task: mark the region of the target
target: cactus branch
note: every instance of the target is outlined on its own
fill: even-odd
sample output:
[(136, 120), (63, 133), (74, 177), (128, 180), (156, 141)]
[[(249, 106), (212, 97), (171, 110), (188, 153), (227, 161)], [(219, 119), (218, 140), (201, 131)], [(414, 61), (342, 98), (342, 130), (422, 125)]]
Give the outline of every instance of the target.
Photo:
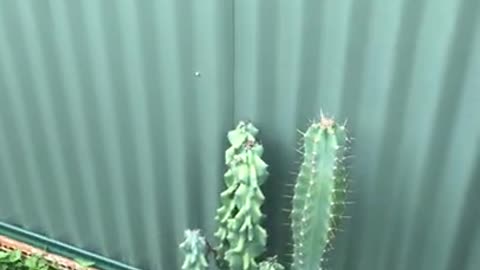
[(333, 119), (327, 118), (322, 114), (320, 121), (312, 124), (304, 134), (304, 147), (303, 160), (294, 189), (294, 195), (292, 200), (291, 225), (294, 240), (292, 270), (316, 270), (321, 269), (322, 256), (331, 245), (332, 240), (342, 217), (346, 192), (346, 182), (347, 172), (343, 163), (346, 145), (346, 135), (345, 128), (336, 124)]
[(264, 148), (256, 142), (255, 136), (259, 131), (250, 123), (240, 122), (235, 129), (228, 133), (228, 139), (231, 145), (225, 153), (225, 158), (228, 169), (224, 176), (226, 188), (221, 194), (221, 206), (217, 211), (216, 220), (220, 226), (214, 235), (220, 240), (219, 253), (228, 263), (231, 270), (249, 270), (258, 268), (256, 260), (265, 250), (267, 234), (261, 223), (263, 216), (260, 208), (264, 200), (264, 196), (260, 188), (267, 176), (267, 165), (261, 158)]
[(185, 256), (184, 262), (182, 266), (182, 270), (206, 270), (208, 266), (206, 255), (207, 255), (207, 247), (205, 238), (201, 235), (199, 230), (185, 230), (185, 238), (184, 242), (180, 244), (180, 248), (184, 252)]

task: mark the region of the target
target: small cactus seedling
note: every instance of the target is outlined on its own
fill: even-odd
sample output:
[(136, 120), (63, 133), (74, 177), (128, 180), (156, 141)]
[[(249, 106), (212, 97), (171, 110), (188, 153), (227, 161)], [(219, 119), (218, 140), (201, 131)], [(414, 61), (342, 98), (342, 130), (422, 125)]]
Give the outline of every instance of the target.
[(259, 270), (283, 270), (285, 269), (281, 264), (277, 262), (277, 260), (276, 256), (274, 257), (268, 258), (264, 261), (262, 261), (259, 265)]
[(206, 257), (207, 251), (207, 246), (205, 238), (201, 235), (199, 230), (185, 230), (185, 238), (184, 242), (180, 244), (180, 248), (184, 251), (185, 257), (182, 267), (183, 270), (206, 270), (208, 266)]
[(228, 169), (224, 176), (226, 190), (221, 193), (221, 206), (217, 211), (216, 219), (219, 224), (219, 228), (214, 235), (221, 241), (218, 251), (232, 270), (249, 270), (258, 268), (256, 260), (265, 250), (267, 235), (266, 231), (261, 225), (263, 215), (260, 209), (265, 197), (260, 189), (267, 176), (267, 165), (261, 158), (264, 148), (256, 142), (255, 136), (259, 131), (250, 123), (240, 122), (236, 128), (228, 133), (228, 139), (231, 145), (226, 151), (225, 158)]
[(304, 148), (303, 161), (295, 184), (291, 215), (291, 226), (294, 240), (292, 270), (316, 270), (321, 269), (322, 257), (335, 233), (343, 211), (346, 188), (346, 170), (343, 164), (347, 139), (344, 126), (339, 126), (331, 119), (322, 116), (319, 122), (313, 123), (304, 134)]

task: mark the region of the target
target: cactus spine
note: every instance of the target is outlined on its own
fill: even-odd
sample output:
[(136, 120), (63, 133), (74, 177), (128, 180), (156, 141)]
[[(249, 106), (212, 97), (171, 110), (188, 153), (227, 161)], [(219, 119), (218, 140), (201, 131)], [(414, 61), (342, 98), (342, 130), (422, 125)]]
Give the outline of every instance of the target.
[(263, 218), (260, 208), (264, 200), (264, 196), (260, 189), (260, 185), (264, 183), (268, 174), (266, 164), (261, 158), (264, 148), (256, 142), (255, 136), (259, 131), (250, 123), (240, 122), (236, 128), (228, 133), (228, 139), (231, 145), (225, 153), (225, 158), (228, 169), (224, 176), (226, 188), (221, 194), (221, 206), (217, 211), (216, 219), (220, 225), (215, 235), (220, 241), (218, 252), (228, 263), (231, 270), (244, 270), (259, 269), (255, 259), (265, 251), (267, 234), (264, 228), (260, 225)]
[(344, 126), (337, 125), (332, 119), (326, 118), (322, 115), (320, 121), (312, 124), (304, 135), (304, 150), (303, 161), (295, 184), (291, 215), (291, 226), (294, 240), (292, 270), (316, 270), (321, 269), (322, 257), (334, 235), (341, 217), (344, 206), (347, 173), (343, 164), (347, 139)]
[(180, 244), (180, 248), (184, 251), (185, 257), (182, 267), (183, 270), (206, 270), (208, 266), (206, 255), (207, 250), (206, 241), (204, 237), (200, 235), (200, 230), (185, 230), (185, 238), (184, 242)]

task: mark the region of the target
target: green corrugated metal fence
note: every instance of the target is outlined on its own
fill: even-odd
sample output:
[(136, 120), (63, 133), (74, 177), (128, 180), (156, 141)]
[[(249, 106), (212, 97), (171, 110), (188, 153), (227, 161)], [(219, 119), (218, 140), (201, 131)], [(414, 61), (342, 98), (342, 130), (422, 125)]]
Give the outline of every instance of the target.
[(0, 7), (0, 220), (65, 243), (143, 269), (179, 269), (177, 245), (186, 227), (202, 227), (210, 236), (214, 228), (213, 218), (223, 175), (223, 152), (226, 146), (225, 134), (240, 119), (252, 120), (261, 130), (260, 138), (264, 145), (271, 175), (266, 186), (267, 201), (265, 207), (271, 253), (285, 254), (288, 250), (288, 227), (282, 226), (288, 219), (281, 209), (289, 206), (284, 196), (299, 157), (295, 150), (299, 137), (295, 129), (303, 129), (322, 111), (343, 120), (347, 118), (355, 138), (351, 198), (355, 203), (330, 255), (329, 268), (341, 270), (365, 269), (474, 270), (480, 264), (480, 111), (480, 2), (476, 0), (301, 0), (212, 0), (198, 1), (174, 0), (68, 1), (3, 0)]

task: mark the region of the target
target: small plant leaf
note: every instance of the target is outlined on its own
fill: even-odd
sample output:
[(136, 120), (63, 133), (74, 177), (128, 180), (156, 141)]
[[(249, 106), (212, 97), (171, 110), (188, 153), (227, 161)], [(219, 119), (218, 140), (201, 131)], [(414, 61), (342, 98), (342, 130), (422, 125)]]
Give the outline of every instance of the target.
[(94, 266), (95, 264), (94, 262), (85, 260), (80, 258), (77, 258), (73, 260), (81, 267), (84, 268), (88, 268)]
[(30, 269), (32, 269), (36, 268), (39, 260), (40, 259), (36, 256), (32, 256), (28, 257), (25, 261), (25, 265)]
[(21, 252), (18, 250), (16, 250), (11, 253), (10, 252), (9, 261), (12, 262), (16, 262), (20, 260), (22, 255), (21, 256)]
[(0, 260), (5, 258), (9, 257), (10, 253), (8, 252), (6, 252), (0, 251)]

